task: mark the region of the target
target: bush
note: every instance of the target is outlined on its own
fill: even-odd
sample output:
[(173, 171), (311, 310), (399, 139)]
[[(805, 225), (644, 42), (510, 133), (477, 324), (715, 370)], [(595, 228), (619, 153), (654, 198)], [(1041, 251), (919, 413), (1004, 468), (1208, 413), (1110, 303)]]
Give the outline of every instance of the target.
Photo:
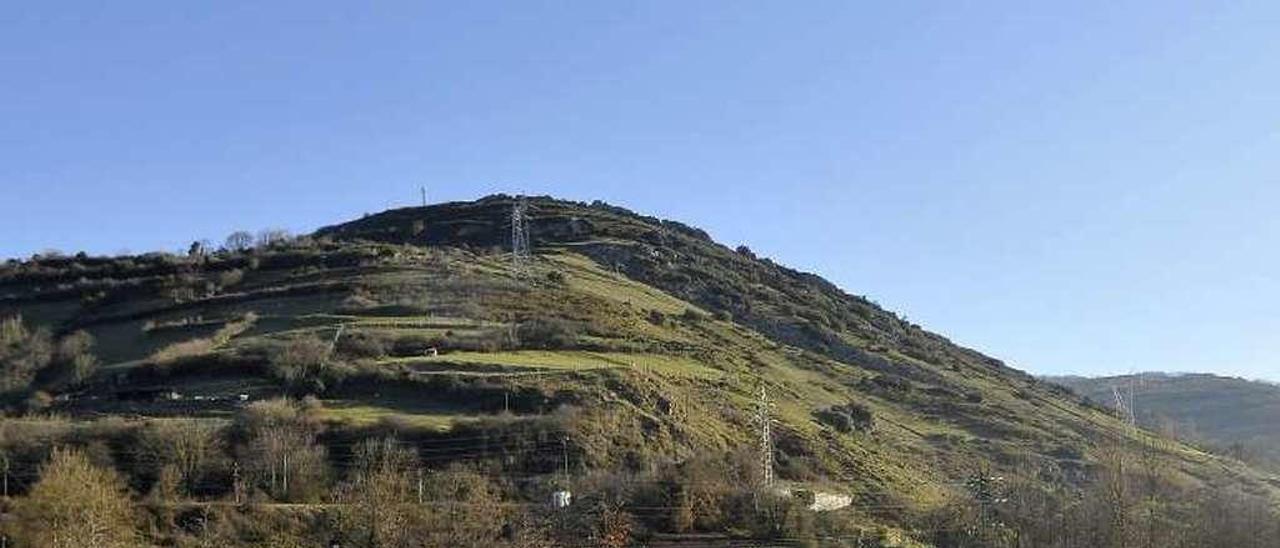
[(692, 308), (688, 308), (682, 313), (681, 317), (685, 322), (692, 323), (699, 323), (709, 319), (709, 315)]
[(355, 331), (346, 333), (337, 340), (336, 350), (343, 355), (358, 358), (367, 358), (378, 359), (386, 356), (392, 343), (384, 336), (374, 333), (363, 331)]
[(870, 409), (863, 405), (855, 402), (840, 406), (834, 406), (814, 412), (814, 416), (820, 421), (843, 433), (850, 433), (855, 431), (868, 432), (874, 429), (874, 418)]
[(24, 403), (27, 412), (32, 413), (38, 413), (46, 410), (53, 404), (53, 398), (46, 392), (37, 390), (28, 397)]
[(74, 386), (82, 385), (96, 370), (99, 361), (91, 352), (95, 339), (88, 333), (80, 329), (62, 338), (58, 343), (53, 362), (56, 368), (55, 372), (58, 378)]
[(231, 270), (223, 271), (218, 276), (218, 287), (224, 290), (230, 287), (238, 284), (242, 282), (244, 278), (244, 271), (240, 269), (233, 269)]
[(270, 373), (281, 381), (291, 390), (306, 393), (321, 393), (330, 385), (341, 379), (341, 375), (337, 374), (339, 369), (329, 364), (329, 344), (313, 336), (307, 336), (290, 340), (273, 351), (270, 356)]
[(570, 349), (576, 347), (577, 335), (581, 330), (580, 326), (564, 320), (536, 318), (522, 322), (517, 326), (517, 337), (522, 347), (542, 349)]
[(0, 321), (0, 391), (11, 392), (26, 390), (35, 377), (36, 373), (48, 365), (53, 357), (54, 350), (51, 336), (46, 329), (29, 330), (23, 323), (21, 316), (16, 316)]

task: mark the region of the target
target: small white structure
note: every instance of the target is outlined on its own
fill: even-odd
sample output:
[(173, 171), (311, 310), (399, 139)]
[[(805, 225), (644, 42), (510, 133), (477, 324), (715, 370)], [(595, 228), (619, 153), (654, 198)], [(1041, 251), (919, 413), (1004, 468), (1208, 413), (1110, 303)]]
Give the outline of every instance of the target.
[(561, 490), (553, 492), (552, 496), (552, 503), (553, 507), (559, 509), (568, 507), (571, 504), (572, 496), (571, 492), (567, 490)]
[(438, 357), (439, 353), (438, 349), (435, 347), (430, 347), (425, 350), (424, 355), (427, 357)]
[(818, 492), (814, 494), (814, 501), (809, 505), (809, 509), (816, 512), (821, 512), (832, 511), (844, 508), (850, 506), (853, 501), (852, 497), (848, 495), (831, 493)]
[(249, 399), (249, 395), (244, 393), (242, 393), (238, 395), (238, 397), (239, 401), (243, 402), (247, 402)]

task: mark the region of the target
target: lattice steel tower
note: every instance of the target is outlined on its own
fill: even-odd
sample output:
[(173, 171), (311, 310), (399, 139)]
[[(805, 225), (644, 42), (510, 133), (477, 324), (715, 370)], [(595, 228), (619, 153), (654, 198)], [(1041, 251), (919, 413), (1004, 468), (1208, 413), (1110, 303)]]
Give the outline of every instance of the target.
[(774, 460), (771, 427), (772, 420), (770, 410), (770, 404), (764, 386), (760, 390), (760, 399), (757, 417), (760, 427), (760, 444), (762, 477), (764, 485), (772, 485), (774, 478)]
[(528, 273), (531, 251), (528, 228), (528, 203), (522, 195), (513, 204), (511, 214), (511, 239), (512, 265), (513, 271), (517, 277), (525, 277)]

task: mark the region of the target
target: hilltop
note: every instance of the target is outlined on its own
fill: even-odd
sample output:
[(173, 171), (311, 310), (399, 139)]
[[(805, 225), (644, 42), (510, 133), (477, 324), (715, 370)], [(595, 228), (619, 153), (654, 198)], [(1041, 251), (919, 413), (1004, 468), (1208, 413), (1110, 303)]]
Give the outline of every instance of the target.
[[(680, 477), (723, 480), (722, 492), (762, 482), (761, 409), (768, 409), (772, 444), (768, 452), (781, 487), (850, 496), (843, 532), (891, 543), (935, 540), (949, 528), (923, 528), (932, 512), (971, 500), (974, 478), (1017, 477), (1058, 506), (1099, 474), (1112, 448), (1129, 443), (1151, 448), (1168, 480), (1188, 491), (1223, 484), (1260, 497), (1274, 497), (1273, 480), (1245, 465), (1143, 431), (1130, 431), (1105, 408), (941, 337), (823, 279), (715, 242), (699, 229), (597, 202), (589, 205), (543, 197), (528, 199), (532, 257), (523, 273), (513, 270), (508, 247), (513, 197), (498, 195), (479, 200), (391, 210), (294, 238), (267, 234), (254, 246), (240, 238), (223, 249), (123, 257), (41, 257), (0, 268), (0, 318), (12, 317), (5, 378), (10, 413), (55, 413), (46, 425), (7, 423), (5, 440), (12, 444), (39, 426), (42, 438), (101, 446), (137, 493), (154, 492), (162, 474), (130, 446), (159, 421), (205, 421), (226, 429), (234, 462), (254, 458), (255, 404), (285, 395), (305, 402), (292, 412), (307, 415), (325, 472), (309, 480), (323, 486), (349, 476), (360, 439), (393, 435), (435, 470), (459, 463), (478, 466), (520, 501), (541, 501), (553, 488), (600, 489), (601, 474), (625, 474), (638, 486), (620, 496), (641, 531), (759, 533), (675, 487)], [(279, 488), (274, 464), (252, 486), (270, 501), (320, 501), (321, 491), (299, 491), (302, 478)], [(195, 498), (232, 497), (232, 473), (225, 467), (188, 482)], [(31, 484), (44, 449), (23, 446), (17, 465), (27, 471), (15, 488)]]

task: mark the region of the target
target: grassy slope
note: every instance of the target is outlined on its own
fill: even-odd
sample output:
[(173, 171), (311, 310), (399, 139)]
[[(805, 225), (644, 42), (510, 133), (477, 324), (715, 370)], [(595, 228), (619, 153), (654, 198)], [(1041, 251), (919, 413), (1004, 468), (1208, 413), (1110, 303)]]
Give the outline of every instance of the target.
[[(84, 327), (97, 337), (108, 366), (89, 391), (102, 399), (78, 398), (63, 406), (66, 412), (108, 411), (158, 416), (187, 415), (225, 416), (237, 404), (230, 400), (194, 407), (135, 404), (106, 407), (117, 374), (146, 370), (145, 358), (156, 349), (180, 340), (208, 336), (210, 325), (254, 311), (260, 317), (254, 328), (210, 352), (225, 358), (158, 377), (138, 374), (127, 382), (170, 385), (188, 393), (230, 396), (246, 390), (258, 397), (281, 392), (278, 384), (260, 371), (225, 365), (233, 357), (252, 361), (254, 347), (310, 333), (327, 340), (343, 324), (346, 336), (433, 337), (448, 341), (497, 335), (530, 318), (555, 318), (581, 326), (572, 349), (457, 350), (434, 358), (401, 354), (364, 364), (388, 371), (388, 385), (358, 383), (330, 388), (326, 414), (337, 426), (361, 427), (395, 417), (399, 424), (441, 431), (486, 420), (532, 420), (568, 403), (579, 411), (562, 417), (586, 466), (613, 467), (630, 458), (678, 459), (698, 451), (755, 447), (754, 413), (762, 387), (772, 399), (781, 476), (849, 491), (862, 501), (897, 501), (925, 507), (955, 490), (956, 481), (978, 469), (1028, 467), (1067, 479), (1087, 471), (1099, 440), (1126, 434), (1109, 414), (984, 356), (951, 343), (824, 282), (718, 246), (692, 229), (611, 210), (550, 201), (536, 203), (534, 283), (512, 280), (505, 256), (482, 251), (501, 231), (502, 200), (444, 206), (430, 211), (398, 210), (323, 232), (340, 240), (383, 240), (380, 244), (345, 243), (262, 255), (255, 267), (236, 259), (185, 269), (186, 275), (209, 276), (236, 266), (245, 279), (210, 296), (176, 304), (156, 290), (106, 289), (119, 297), (85, 307), (82, 296), (99, 290), (92, 275), (61, 276), (55, 264), (44, 279), (9, 275), (0, 282), (0, 316), (13, 311), (57, 328)], [(1227, 478), (1267, 490), (1260, 475), (1241, 465), (1175, 443), (1161, 443), (1172, 470), (1189, 483)], [(878, 423), (873, 432), (840, 433), (814, 419), (815, 410), (853, 402), (869, 407)], [(144, 331), (145, 324), (199, 319), (190, 326)], [(414, 233), (412, 219), (431, 218), (424, 234)], [(74, 289), (57, 298), (60, 278)], [(481, 252), (440, 246), (467, 243)], [(353, 294), (366, 301), (353, 309)]]

